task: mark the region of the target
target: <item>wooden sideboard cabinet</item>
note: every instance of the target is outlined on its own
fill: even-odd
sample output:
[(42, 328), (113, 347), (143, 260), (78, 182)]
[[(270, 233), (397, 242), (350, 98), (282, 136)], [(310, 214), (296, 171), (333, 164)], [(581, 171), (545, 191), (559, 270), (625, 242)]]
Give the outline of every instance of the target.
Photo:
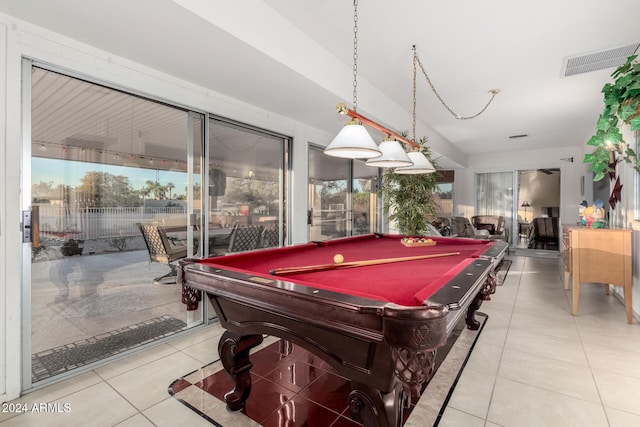
[(578, 226), (563, 225), (562, 243), (565, 272), (564, 283), (565, 289), (568, 289), (570, 275), (572, 279), (572, 314), (577, 316), (580, 283), (591, 282), (604, 284), (606, 293), (608, 294), (610, 284), (624, 288), (624, 299), (628, 324), (632, 324), (632, 286), (633, 282), (632, 271), (632, 229), (610, 228), (595, 229)]

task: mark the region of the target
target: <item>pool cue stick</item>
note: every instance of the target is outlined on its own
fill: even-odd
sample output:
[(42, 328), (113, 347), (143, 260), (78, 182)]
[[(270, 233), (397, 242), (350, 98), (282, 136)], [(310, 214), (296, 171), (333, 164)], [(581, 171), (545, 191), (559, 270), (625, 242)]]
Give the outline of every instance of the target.
[(323, 264), (306, 266), (277, 268), (270, 271), (270, 275), (281, 275), (313, 272), (367, 266), (383, 264), (394, 263), (417, 260), (442, 257), (448, 256), (459, 255), (461, 252), (453, 252), (447, 253), (425, 255), (402, 257), (377, 259), (357, 261), (335, 264)]

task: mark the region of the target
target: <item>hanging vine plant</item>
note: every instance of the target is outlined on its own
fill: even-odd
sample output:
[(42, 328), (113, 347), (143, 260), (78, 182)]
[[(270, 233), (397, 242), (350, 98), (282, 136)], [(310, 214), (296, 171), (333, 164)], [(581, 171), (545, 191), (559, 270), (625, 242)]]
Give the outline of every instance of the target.
[(384, 202), (383, 208), (388, 217), (389, 221), (395, 221), (401, 233), (407, 236), (424, 236), (427, 232), (427, 223), (435, 220), (439, 211), (438, 197), (435, 193), (437, 186), (438, 167), (431, 158), (431, 151), (426, 145), (428, 138), (424, 137), (420, 140), (420, 150), (432, 164), (436, 170), (436, 173), (418, 174), (401, 174), (395, 173), (395, 169), (390, 169), (384, 173), (381, 190)]
[(616, 161), (616, 154), (640, 172), (640, 161), (634, 148), (629, 146), (624, 140), (619, 126), (621, 122), (629, 124), (632, 131), (640, 130), (640, 64), (636, 61), (637, 55), (633, 55), (627, 58), (626, 62), (615, 70), (611, 75), (614, 79), (614, 83), (606, 83), (602, 90), (604, 97), (604, 109), (598, 120), (595, 134), (588, 140), (587, 145), (595, 147), (594, 153), (586, 154), (584, 158), (584, 163), (590, 163), (590, 169), (594, 174), (594, 181), (599, 181), (609, 172), (613, 171), (611, 166)]

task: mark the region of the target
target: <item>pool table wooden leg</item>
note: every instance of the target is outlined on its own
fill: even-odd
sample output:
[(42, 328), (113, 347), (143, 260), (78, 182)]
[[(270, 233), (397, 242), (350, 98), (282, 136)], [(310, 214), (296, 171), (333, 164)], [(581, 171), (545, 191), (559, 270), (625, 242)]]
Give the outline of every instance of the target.
[(352, 414), (366, 427), (401, 427), (403, 423), (403, 412), (409, 401), (402, 384), (398, 382), (392, 391), (385, 393), (360, 383), (352, 382), (352, 390), (349, 396), (349, 407)]
[(227, 331), (222, 336), (218, 345), (218, 350), (222, 364), (227, 372), (234, 382), (235, 388), (224, 396), (227, 407), (230, 411), (238, 411), (243, 409), (251, 391), (251, 381), (250, 370), (252, 367), (249, 357), (249, 353), (252, 348), (262, 343), (263, 339), (262, 335), (249, 335), (243, 336)]
[(467, 310), (466, 321), (467, 327), (472, 330), (477, 330), (480, 326), (480, 322), (475, 319), (475, 314), (482, 304), (483, 300), (491, 300), (490, 295), (495, 293), (497, 280), (496, 277), (495, 272), (491, 272), (482, 287), (469, 306)]
[(472, 330), (477, 330), (480, 326), (480, 322), (475, 319), (475, 314), (480, 307), (482, 303), (483, 299), (481, 293), (479, 292), (469, 306), (467, 312), (465, 320), (468, 328)]

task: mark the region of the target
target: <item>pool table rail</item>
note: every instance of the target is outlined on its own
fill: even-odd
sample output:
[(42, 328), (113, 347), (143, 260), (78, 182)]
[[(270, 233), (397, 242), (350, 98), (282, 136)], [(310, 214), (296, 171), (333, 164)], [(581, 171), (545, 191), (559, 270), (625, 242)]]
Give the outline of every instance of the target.
[[(332, 333), (343, 334), (370, 342), (383, 342), (389, 339), (400, 339), (402, 332), (387, 325), (400, 322), (404, 324), (405, 330), (410, 323), (421, 325), (432, 322), (434, 331), (442, 328), (443, 335), (433, 333), (430, 339), (434, 341), (433, 347), (444, 345), (447, 317), (450, 311), (446, 306), (438, 303), (430, 303), (416, 307), (405, 307), (392, 303), (334, 292), (320, 289), (314, 290), (304, 286), (274, 278), (268, 281), (238, 272), (218, 269), (201, 264), (179, 261), (179, 282), (188, 287), (204, 291), (212, 302), (223, 325), (230, 323), (235, 328), (242, 328), (256, 332), (280, 336), (284, 333), (295, 335), (303, 335), (298, 340), (308, 341), (313, 347), (322, 348), (322, 344), (311, 340), (309, 333), (301, 334), (297, 331), (288, 330), (284, 325), (275, 325), (276, 321), (281, 322), (287, 318), (296, 321), (291, 329), (300, 329), (301, 325), (310, 324)], [(239, 321), (240, 313), (229, 313), (228, 308), (221, 300), (234, 302), (240, 305), (251, 305), (257, 311), (251, 314), (251, 321), (243, 317), (243, 322)], [(411, 345), (407, 337), (403, 345)], [(277, 319), (265, 320), (275, 314)]]

